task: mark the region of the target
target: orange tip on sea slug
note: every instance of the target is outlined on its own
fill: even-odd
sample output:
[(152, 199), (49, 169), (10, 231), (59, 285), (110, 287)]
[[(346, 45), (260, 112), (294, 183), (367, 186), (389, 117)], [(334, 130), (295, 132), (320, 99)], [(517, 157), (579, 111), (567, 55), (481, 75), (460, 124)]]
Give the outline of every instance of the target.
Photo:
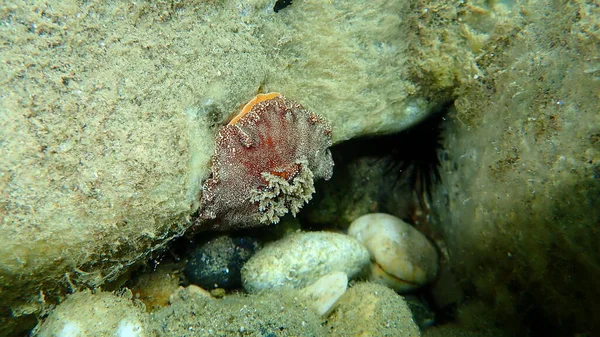
[(264, 101), (269, 100), (270, 100), (277, 97), (281, 97), (281, 94), (277, 92), (272, 92), (270, 93), (262, 94), (258, 94), (242, 108), (241, 112), (236, 115), (228, 124), (231, 125), (235, 124), (257, 104)]

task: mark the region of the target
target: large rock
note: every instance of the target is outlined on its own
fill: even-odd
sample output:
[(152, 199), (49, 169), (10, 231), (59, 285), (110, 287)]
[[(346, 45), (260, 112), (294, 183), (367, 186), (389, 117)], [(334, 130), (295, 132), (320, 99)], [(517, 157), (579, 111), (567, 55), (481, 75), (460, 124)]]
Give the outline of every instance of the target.
[[(295, 3), (275, 14), (272, 0), (201, 2), (188, 5), (181, 2), (85, 3), (54, 1), (31, 5), (19, 2), (1, 4), (0, 95), (0, 214), (2, 218), (0, 257), (1, 320), (35, 312), (58, 297), (65, 289), (82, 285), (94, 287), (116, 278), (127, 268), (187, 230), (190, 216), (197, 207), (201, 183), (207, 176), (216, 128), (257, 92), (277, 90), (327, 118), (332, 125), (334, 142), (366, 134), (397, 131), (424, 117), (427, 105), (408, 78), (406, 24), (403, 16), (410, 12), (406, 4), (382, 1)], [(12, 321), (1, 321), (5, 333), (13, 330)]]
[(488, 39), (477, 65), (481, 68), (480, 83), (475, 85), (456, 101), (456, 110), (444, 136), (448, 160), (443, 163), (443, 184), (435, 194), (434, 207), (457, 275), (461, 275), (469, 296), (481, 298), (489, 312), (459, 309), (466, 316), (487, 317), (488, 324), (499, 323), (509, 331), (535, 330), (535, 334), (570, 335), (577, 333), (596, 335), (600, 332), (600, 312), (597, 304), (599, 299), (600, 255), (598, 250), (600, 209), (600, 76), (600, 36), (598, 29), (600, 14), (597, 7), (588, 2), (575, 1), (568, 4), (543, 1), (529, 2), (527, 13), (527, 24), (522, 26), (508, 39), (498, 32), (514, 26), (516, 9), (510, 14), (500, 6), (461, 16), (465, 32), (477, 32), (482, 39)]
[(280, 12), (286, 28), (280, 40), (283, 65), (281, 69), (273, 72), (267, 87), (274, 90), (283, 90), (289, 97), (297, 100), (311, 110), (323, 115), (333, 125), (333, 143), (363, 135), (388, 133), (405, 129), (423, 118), (437, 99), (427, 100), (417, 86), (410, 81), (409, 42), (406, 32), (412, 28), (408, 25), (409, 9), (408, 3), (400, 2), (359, 0), (361, 1), (306, 1), (298, 2)]

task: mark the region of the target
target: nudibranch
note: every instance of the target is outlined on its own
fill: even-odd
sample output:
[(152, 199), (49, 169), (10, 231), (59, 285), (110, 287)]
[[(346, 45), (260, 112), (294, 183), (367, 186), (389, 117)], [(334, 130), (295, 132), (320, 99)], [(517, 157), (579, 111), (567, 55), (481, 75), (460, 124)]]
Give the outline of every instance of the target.
[(215, 152), (212, 158), (211, 177), (204, 181), (198, 219), (215, 220), (207, 222), (211, 229), (220, 230), (259, 226), (279, 222), (280, 217), (290, 212), (295, 216), (302, 206), (310, 200), (314, 191), (314, 180), (320, 178), (327, 180), (332, 176), (333, 162), (329, 148), (332, 144), (330, 126), (322, 117), (304, 108), (299, 104), (286, 98), (278, 93), (259, 94), (252, 100), (226, 125), (220, 128), (216, 137)]
[(273, 92), (269, 93), (263, 94), (258, 94), (242, 108), (241, 112), (236, 115), (228, 124), (230, 125), (236, 123), (251, 110), (257, 104), (264, 101), (273, 99), (281, 96), (281, 94), (277, 92)]

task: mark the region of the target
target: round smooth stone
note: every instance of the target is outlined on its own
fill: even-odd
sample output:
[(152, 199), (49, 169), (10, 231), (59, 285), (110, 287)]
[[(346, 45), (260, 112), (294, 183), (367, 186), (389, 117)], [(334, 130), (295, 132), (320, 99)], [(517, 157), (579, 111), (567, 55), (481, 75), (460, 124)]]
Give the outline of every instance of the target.
[(370, 280), (387, 286), (399, 292), (409, 292), (434, 281), (438, 272), (438, 256), (436, 248), (422, 233), (400, 219), (391, 215), (382, 213), (374, 213), (362, 216), (353, 221), (348, 230), (348, 234), (356, 238), (366, 246), (371, 255)]
[(292, 288), (296, 289), (304, 287), (315, 282), (321, 277), (327, 274), (338, 271), (344, 272), (350, 279), (354, 277), (369, 264), (369, 253), (364, 245), (348, 235), (330, 232), (302, 232), (289, 235), (268, 245), (253, 256), (242, 268), (242, 285), (248, 292), (253, 293), (276, 288)]
[(241, 285), (241, 280), (240, 271), (243, 265), (259, 247), (259, 245), (256, 240), (246, 237), (238, 237), (220, 236), (204, 244), (191, 253), (185, 267), (184, 272), (190, 282), (205, 289), (223, 288), (228, 289), (239, 288)]

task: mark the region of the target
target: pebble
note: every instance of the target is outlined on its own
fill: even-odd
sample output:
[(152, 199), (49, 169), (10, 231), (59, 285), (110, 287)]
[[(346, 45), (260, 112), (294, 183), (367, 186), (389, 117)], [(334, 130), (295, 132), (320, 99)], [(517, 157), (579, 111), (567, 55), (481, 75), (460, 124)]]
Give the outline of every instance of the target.
[(354, 238), (344, 234), (329, 232), (299, 232), (287, 236), (268, 245), (253, 256), (242, 268), (242, 283), (245, 290), (251, 293), (280, 288), (290, 288), (299, 289), (315, 282), (321, 277), (327, 274), (338, 271), (344, 272), (350, 280), (354, 277), (369, 264), (369, 253), (364, 245)]
[(298, 296), (302, 297), (305, 301), (309, 303), (310, 308), (314, 310), (319, 316), (324, 317), (328, 316), (335, 307), (336, 304), (340, 298), (346, 291), (348, 284), (348, 278), (345, 272), (333, 272), (322, 277), (311, 285), (300, 290), (299, 291)]
[(134, 300), (131, 292), (125, 291), (118, 295), (108, 292), (100, 292), (83, 291), (69, 295), (65, 301), (56, 306), (34, 335), (44, 337), (94, 336), (105, 337), (137, 337), (154, 336), (146, 331), (149, 323), (148, 315), (144, 311), (143, 306), (137, 305)]
[(181, 266), (176, 263), (166, 262), (158, 264), (153, 271), (142, 273), (131, 279), (129, 286), (136, 299), (142, 301), (148, 311), (155, 311), (161, 308), (169, 305), (169, 300), (172, 293), (180, 287), (180, 271)]
[(195, 285), (190, 285), (184, 288), (180, 286), (177, 290), (170, 295), (169, 302), (171, 305), (186, 298), (186, 296), (202, 296), (208, 298), (213, 298), (212, 294), (206, 290), (199, 287)]
[(409, 292), (434, 281), (438, 272), (438, 256), (436, 248), (422, 233), (400, 219), (391, 215), (382, 213), (372, 213), (360, 217), (353, 221), (348, 230), (348, 234), (356, 238), (366, 246), (371, 255), (370, 280), (387, 286), (399, 292)]
[(206, 243), (191, 253), (185, 267), (184, 272), (190, 283), (197, 285), (205, 289), (213, 289), (217, 288), (230, 289), (239, 288), (241, 285), (241, 279), (240, 270), (243, 265), (254, 253), (260, 247), (256, 240), (246, 237), (238, 237), (220, 236)]

